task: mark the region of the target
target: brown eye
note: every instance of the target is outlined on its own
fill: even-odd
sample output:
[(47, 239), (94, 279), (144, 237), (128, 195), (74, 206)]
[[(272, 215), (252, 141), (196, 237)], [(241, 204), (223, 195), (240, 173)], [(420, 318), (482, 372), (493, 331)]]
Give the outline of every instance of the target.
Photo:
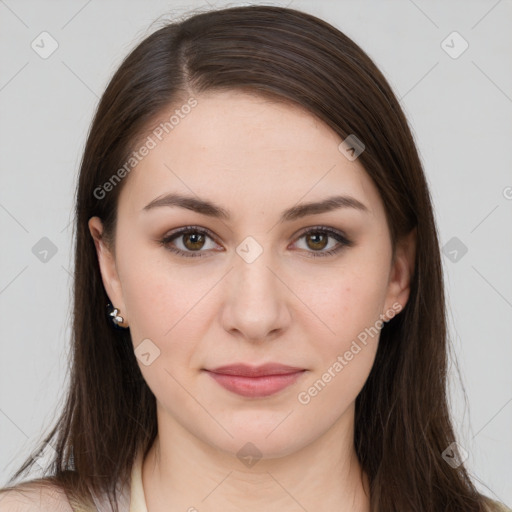
[[(185, 257), (203, 257), (213, 250), (217, 250), (214, 238), (211, 233), (203, 228), (188, 226), (166, 236), (164, 239), (160, 240), (160, 244), (170, 251)], [(330, 228), (324, 227), (316, 227), (305, 232), (300, 236), (298, 240), (304, 239), (306, 247), (304, 251), (307, 257), (322, 257), (336, 254), (346, 247), (350, 247), (354, 244), (341, 233)], [(328, 250), (324, 250), (329, 247), (330, 239), (339, 242)], [(208, 240), (213, 241), (213, 246), (208, 247)]]
[[(309, 257), (321, 257), (333, 255), (339, 252), (346, 247), (352, 247), (354, 243), (341, 233), (330, 228), (324, 227), (317, 227), (304, 232), (299, 238), (299, 240), (304, 238), (306, 247), (305, 254)], [(331, 239), (338, 241), (337, 246), (335, 243), (329, 250), (325, 250), (329, 245), (329, 240)]]
[(183, 245), (188, 249), (193, 251), (198, 250), (202, 248), (205, 242), (205, 235), (201, 233), (192, 232), (192, 234), (186, 234), (182, 235)]
[[(164, 239), (160, 240), (160, 244), (170, 251), (185, 257), (201, 257), (205, 256), (209, 249), (215, 250), (215, 243), (212, 235), (204, 229), (192, 226), (188, 226), (166, 236)], [(210, 247), (208, 247), (208, 241), (211, 240)]]
[[(309, 248), (317, 251), (323, 249), (327, 246), (328, 242), (329, 236), (323, 233), (315, 232), (316, 233), (306, 235), (306, 240), (308, 240), (307, 244)], [(310, 241), (312, 243), (308, 243)]]

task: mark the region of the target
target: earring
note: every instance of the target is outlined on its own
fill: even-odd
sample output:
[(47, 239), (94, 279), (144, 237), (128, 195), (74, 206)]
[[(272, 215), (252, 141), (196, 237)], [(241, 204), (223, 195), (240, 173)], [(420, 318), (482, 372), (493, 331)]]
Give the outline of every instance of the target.
[(124, 322), (124, 318), (123, 317), (119, 315), (120, 311), (118, 308), (114, 308), (112, 304), (108, 303), (106, 307), (107, 307), (107, 312), (108, 316), (112, 323), (115, 328), (122, 329), (127, 329), (127, 327), (124, 327), (120, 325), (120, 324)]

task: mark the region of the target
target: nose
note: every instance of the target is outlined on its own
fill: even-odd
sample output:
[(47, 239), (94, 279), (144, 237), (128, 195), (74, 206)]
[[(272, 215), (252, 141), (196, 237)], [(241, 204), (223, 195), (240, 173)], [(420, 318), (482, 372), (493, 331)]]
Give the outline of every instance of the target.
[(223, 328), (231, 334), (252, 342), (264, 341), (282, 334), (289, 327), (291, 318), (289, 304), (291, 293), (285, 284), (286, 280), (268, 252), (264, 251), (256, 260), (249, 263), (242, 258), (236, 255), (233, 262), (234, 268), (226, 275), (226, 292), (221, 317)]

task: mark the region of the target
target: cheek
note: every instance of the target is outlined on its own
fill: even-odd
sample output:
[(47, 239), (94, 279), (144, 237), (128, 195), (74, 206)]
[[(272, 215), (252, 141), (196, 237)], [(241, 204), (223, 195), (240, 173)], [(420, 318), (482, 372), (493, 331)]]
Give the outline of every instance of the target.
[(191, 282), (190, 272), (184, 271), (179, 266), (170, 264), (170, 260), (163, 249), (148, 246), (139, 241), (132, 244), (130, 250), (126, 250), (125, 255), (119, 263), (119, 275), (122, 283), (126, 312), (129, 318), (132, 336), (135, 346), (140, 339), (148, 338), (153, 339), (159, 343), (164, 339), (172, 339), (172, 333), (180, 327), (180, 321), (198, 300), (200, 282)]
[(355, 338), (367, 328), (374, 326), (382, 311), (386, 292), (387, 274), (383, 267), (376, 265), (370, 265), (362, 262), (356, 266), (348, 266), (338, 272), (332, 272), (329, 281), (320, 286), (317, 280), (315, 287), (308, 283), (309, 290), (303, 292), (308, 299), (308, 304), (323, 324), (323, 330), (326, 334), (323, 338), (324, 345), (326, 339), (332, 339), (332, 343), (327, 344), (332, 348), (341, 348)]
[[(330, 283), (327, 293), (311, 295), (316, 312), (330, 328), (323, 328), (324, 336), (314, 335), (314, 329), (310, 328), (308, 338), (317, 358), (315, 368), (310, 380), (299, 390), (298, 401), (312, 415), (323, 415), (325, 420), (334, 421), (354, 401), (361, 390), (373, 366), (378, 345), (381, 324), (378, 320), (382, 308), (385, 284), (379, 269), (365, 266), (363, 272), (351, 271), (346, 273)], [(309, 325), (318, 324), (318, 320), (312, 319)]]
[[(166, 396), (183, 397), (179, 382), (186, 380), (187, 374), (201, 328), (199, 316), (201, 312), (199, 301), (206, 291), (200, 282), (192, 281), (190, 272), (180, 272), (178, 266), (171, 267), (168, 260), (154, 252), (152, 256), (134, 251), (125, 261), (123, 284), (123, 291), (127, 312), (130, 322), (130, 331), (136, 355), (149, 351), (151, 358), (149, 366), (138, 355), (138, 364), (146, 382), (155, 395), (161, 400)], [(144, 350), (136, 350), (144, 342)]]

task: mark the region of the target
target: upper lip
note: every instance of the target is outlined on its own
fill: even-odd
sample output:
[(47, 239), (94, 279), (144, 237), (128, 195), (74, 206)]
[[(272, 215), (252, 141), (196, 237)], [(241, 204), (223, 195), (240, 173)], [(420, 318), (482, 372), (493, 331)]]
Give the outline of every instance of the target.
[(234, 364), (218, 367), (207, 371), (223, 374), (250, 377), (290, 374), (305, 370), (302, 368), (294, 367), (277, 363), (269, 363), (258, 366), (254, 366), (242, 363)]

